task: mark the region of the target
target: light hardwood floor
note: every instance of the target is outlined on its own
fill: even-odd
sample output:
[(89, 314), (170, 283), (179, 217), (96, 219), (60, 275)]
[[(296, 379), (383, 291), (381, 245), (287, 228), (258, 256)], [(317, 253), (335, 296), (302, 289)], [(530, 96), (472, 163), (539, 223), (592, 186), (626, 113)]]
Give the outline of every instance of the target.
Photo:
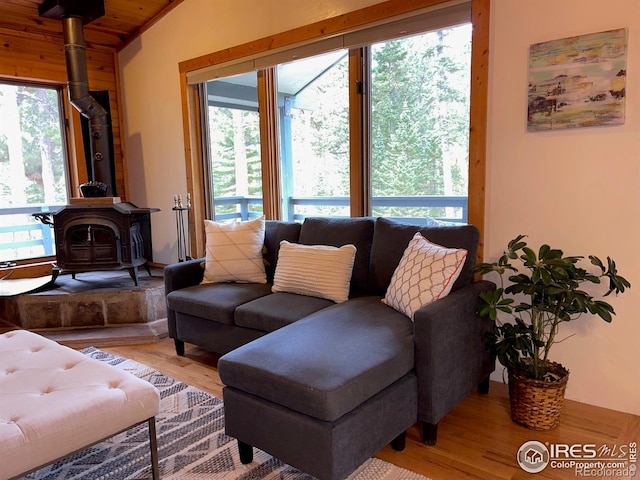
[[(635, 442), (640, 444), (640, 417), (566, 400), (560, 426), (549, 432), (540, 432), (529, 430), (510, 421), (507, 387), (500, 383), (492, 382), (488, 396), (473, 392), (440, 421), (437, 446), (426, 446), (421, 442), (419, 425), (412, 427), (408, 433), (405, 451), (397, 452), (387, 446), (375, 456), (387, 461), (437, 480), (462, 479), (576, 479), (575, 469), (553, 469), (548, 466), (543, 472), (536, 474), (525, 473), (517, 464), (516, 453), (524, 442), (534, 440), (551, 444), (594, 444), (620, 447)], [(222, 386), (216, 367), (217, 357), (188, 344), (185, 357), (178, 357), (175, 353), (172, 339), (156, 343), (140, 345), (102, 347), (101, 349), (154, 367), (167, 375), (211, 393), (222, 398)], [(607, 476), (607, 478), (630, 478), (627, 476)]]

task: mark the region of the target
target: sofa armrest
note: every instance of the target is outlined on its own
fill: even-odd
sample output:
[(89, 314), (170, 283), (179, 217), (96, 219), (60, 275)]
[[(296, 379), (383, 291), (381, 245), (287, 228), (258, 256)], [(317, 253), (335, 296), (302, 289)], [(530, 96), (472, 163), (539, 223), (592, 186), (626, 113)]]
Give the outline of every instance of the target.
[(167, 324), (169, 337), (176, 339), (176, 349), (179, 355), (184, 353), (184, 344), (180, 342), (182, 346), (179, 346), (177, 338), (176, 316), (176, 312), (168, 307), (167, 295), (173, 291), (197, 285), (202, 281), (204, 275), (204, 271), (201, 265), (204, 259), (200, 259), (194, 259), (168, 265), (164, 269), (165, 302), (167, 302)]
[(164, 269), (164, 275), (165, 295), (168, 295), (172, 291), (192, 286), (197, 285), (202, 281), (204, 275), (204, 271), (201, 265), (205, 258), (194, 259), (168, 265)]
[(485, 333), (493, 327), (491, 319), (479, 317), (477, 313), (481, 301), (479, 297), (480, 292), (495, 289), (495, 283), (483, 280), (468, 285), (457, 290), (445, 297), (416, 311), (414, 317), (415, 363), (419, 393), (418, 420), (435, 425), (450, 410), (495, 369), (495, 362), (485, 345)]

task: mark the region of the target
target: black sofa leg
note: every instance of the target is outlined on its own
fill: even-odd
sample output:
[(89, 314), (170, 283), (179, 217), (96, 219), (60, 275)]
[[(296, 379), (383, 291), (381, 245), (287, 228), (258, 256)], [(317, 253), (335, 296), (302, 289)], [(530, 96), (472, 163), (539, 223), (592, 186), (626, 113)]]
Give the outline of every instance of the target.
[(490, 376), (488, 376), (480, 382), (477, 387), (478, 393), (483, 394), (488, 394), (489, 392), (490, 380)]
[(174, 341), (176, 352), (178, 356), (184, 356), (185, 352), (185, 346), (183, 341), (176, 339), (174, 339)]
[(423, 424), (423, 442), (428, 445), (432, 446), (436, 444), (437, 436), (438, 424), (433, 424), (425, 422)]
[(253, 460), (253, 447), (250, 445), (239, 440), (237, 441), (240, 460), (242, 464), (250, 464)]
[(402, 451), (405, 449), (406, 443), (406, 432), (402, 432), (401, 434), (394, 439), (391, 443), (391, 447), (396, 451)]

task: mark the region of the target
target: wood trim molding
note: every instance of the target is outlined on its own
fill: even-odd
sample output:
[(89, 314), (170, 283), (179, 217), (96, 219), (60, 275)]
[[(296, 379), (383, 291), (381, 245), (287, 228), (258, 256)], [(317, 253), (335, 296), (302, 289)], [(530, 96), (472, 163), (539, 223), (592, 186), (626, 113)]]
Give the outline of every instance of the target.
[(114, 53), (115, 79), (115, 90), (117, 93), (115, 101), (116, 101), (118, 114), (119, 135), (121, 154), (121, 160), (123, 176), (122, 183), (123, 187), (123, 191), (118, 193), (121, 198), (126, 201), (130, 198), (129, 176), (128, 169), (128, 159), (126, 151), (126, 136), (124, 118), (124, 107), (122, 103), (121, 93), (122, 91), (120, 75), (119, 76), (120, 68), (118, 53)]
[[(405, 15), (446, 2), (446, 0), (418, 0), (406, 1), (391, 0), (267, 37), (188, 60), (179, 63), (181, 86), (183, 93), (183, 121), (188, 184), (192, 184), (194, 176), (194, 168), (202, 168), (195, 165), (191, 146), (194, 141), (193, 125), (188, 98), (187, 73), (203, 68), (230, 61), (254, 57), (267, 52), (321, 39), (365, 27), (396, 16)], [(484, 253), (486, 158), (488, 71), (490, 24), (490, 0), (472, 0), (472, 18), (471, 91), (469, 151), (469, 177), (468, 196), (469, 222), (477, 226), (480, 232), (480, 240), (477, 256), (482, 260)], [(197, 226), (205, 216), (201, 208), (199, 217), (197, 211), (192, 215)], [(196, 191), (192, 191), (192, 200), (200, 201)], [(198, 238), (197, 228), (192, 238)], [(359, 205), (358, 210), (367, 205)], [(270, 212), (270, 217), (276, 212)]]
[(472, 0), (472, 17), (473, 31), (472, 35), (470, 112), (469, 155), (468, 206), (468, 221), (479, 229), (480, 234), (477, 255), (477, 261), (482, 263), (484, 256), (485, 208), (486, 160), (487, 115), (488, 97), (489, 64), (490, 0)]
[(282, 210), (281, 202), (280, 173), (280, 155), (278, 131), (276, 127), (278, 123), (278, 110), (277, 99), (271, 93), (275, 91), (275, 68), (258, 71), (257, 81), (258, 88), (259, 107), (262, 115), (267, 117), (267, 122), (260, 122), (260, 135), (262, 171), (263, 209), (266, 219), (280, 219)]
[(350, 81), (349, 88), (349, 150), (351, 175), (350, 176), (350, 213), (352, 217), (365, 216), (370, 214), (370, 181), (369, 170), (365, 163), (369, 163), (370, 146), (364, 144), (360, 133), (363, 127), (368, 125), (368, 117), (365, 105), (367, 103), (368, 92), (358, 91), (368, 83), (364, 77), (364, 70), (363, 65), (366, 60), (362, 55), (362, 49), (351, 49), (349, 53), (349, 77), (357, 79), (355, 83)]
[(204, 220), (206, 216), (205, 211), (205, 198), (204, 177), (202, 161), (201, 125), (198, 88), (187, 84), (186, 74), (181, 73), (180, 78), (182, 105), (184, 142), (185, 154), (187, 191), (190, 195), (192, 208), (188, 227), (191, 234), (191, 253), (194, 259), (204, 255), (205, 245)]
[(230, 61), (262, 54), (271, 51), (290, 47), (296, 44), (309, 42), (354, 30), (397, 16), (409, 14), (413, 12), (447, 2), (449, 0), (413, 0), (407, 1), (389, 0), (384, 2), (333, 17), (277, 34), (184, 61), (179, 63), (180, 72), (188, 72)]

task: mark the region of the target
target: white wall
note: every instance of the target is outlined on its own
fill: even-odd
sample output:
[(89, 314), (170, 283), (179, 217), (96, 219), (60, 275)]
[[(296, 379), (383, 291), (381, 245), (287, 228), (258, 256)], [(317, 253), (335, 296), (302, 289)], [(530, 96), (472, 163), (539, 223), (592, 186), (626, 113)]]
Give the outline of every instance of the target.
[[(640, 414), (640, 377), (638, 373), (640, 329), (640, 256), (635, 249), (640, 243), (640, 134), (640, 3), (636, 0), (616, 0), (606, 3), (599, 0), (538, 0), (531, 2), (508, 0), (492, 0), (491, 24), (488, 161), (487, 180), (485, 258), (496, 258), (516, 234), (527, 234), (532, 247), (547, 243), (572, 255), (597, 255), (604, 259), (608, 255), (616, 260), (621, 274), (631, 281), (633, 288), (620, 297), (610, 299), (617, 315), (610, 325), (595, 317), (584, 318), (573, 324), (567, 324), (561, 333), (577, 335), (553, 347), (551, 356), (571, 371), (567, 392), (568, 398), (615, 409)], [(526, 104), (528, 80), (528, 53), (530, 44), (624, 27), (629, 29), (626, 124), (615, 127), (596, 127), (533, 133), (526, 132)], [(502, 368), (494, 374), (496, 380), (501, 378)]]
[[(556, 346), (552, 356), (571, 370), (567, 398), (640, 414), (640, 379), (637, 372), (640, 325), (637, 312), (640, 308), (640, 258), (633, 250), (640, 242), (640, 228), (637, 221), (640, 211), (639, 111), (640, 53), (637, 48), (640, 31), (640, 3), (635, 0), (614, 0), (605, 6), (601, 0), (539, 0), (532, 2), (493, 0), (491, 13), (490, 90), (485, 252), (488, 260), (497, 257), (509, 240), (519, 233), (528, 234), (532, 246), (544, 241), (573, 255), (612, 256), (634, 287), (622, 296), (611, 300), (618, 314), (610, 325), (591, 317), (564, 330), (576, 336)], [(326, 0), (308, 3), (296, 0), (187, 0), (119, 54), (131, 201), (139, 205), (163, 209), (153, 216), (154, 261), (165, 263), (176, 261), (176, 236), (172, 205), (172, 194), (186, 192), (182, 122), (178, 70), (178, 62), (373, 4), (379, 0)], [(526, 133), (527, 60), (529, 44), (620, 27), (629, 27), (628, 93), (626, 123), (620, 127), (590, 128), (540, 133)], [(494, 379), (502, 379), (499, 370)]]

